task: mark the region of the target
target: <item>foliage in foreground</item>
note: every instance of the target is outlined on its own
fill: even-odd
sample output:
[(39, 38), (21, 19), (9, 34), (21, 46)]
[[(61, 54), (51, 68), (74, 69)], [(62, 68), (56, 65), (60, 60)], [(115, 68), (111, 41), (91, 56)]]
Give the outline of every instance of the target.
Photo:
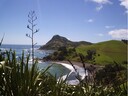
[(122, 86), (122, 84), (116, 87), (116, 88), (112, 86), (102, 85), (102, 83), (99, 85), (98, 85), (94, 83), (90, 84), (86, 82), (84, 82), (80, 80), (80, 84), (74, 86), (66, 84), (66, 80), (61, 80), (60, 78), (58, 82), (56, 79), (56, 78), (51, 75), (46, 71), (50, 68), (48, 67), (47, 69), (43, 70), (38, 70), (36, 61), (32, 66), (33, 67), (29, 67), (29, 56), (26, 58), (24, 58), (24, 52), (19, 60), (16, 59), (16, 55), (15, 52), (9, 51), (10, 52), (6, 52), (7, 57), (5, 60), (5, 64), (1, 64), (0, 67), (0, 96), (126, 96), (127, 93), (126, 88), (127, 87), (121, 87), (120, 90), (117, 90), (118, 87)]

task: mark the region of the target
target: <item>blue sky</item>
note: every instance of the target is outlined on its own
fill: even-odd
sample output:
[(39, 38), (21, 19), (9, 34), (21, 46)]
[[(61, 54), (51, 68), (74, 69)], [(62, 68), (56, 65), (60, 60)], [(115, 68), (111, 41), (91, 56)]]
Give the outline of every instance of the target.
[(39, 29), (39, 32), (34, 35), (35, 41), (36, 42), (40, 45), (44, 44), (52, 38), (52, 36), (57, 34), (65, 37), (73, 41), (87, 41), (95, 43), (113, 39), (122, 39), (122, 38), (126, 39), (128, 35), (127, 23), (128, 5), (128, 0), (0, 0), (0, 37), (1, 39), (4, 33), (5, 35), (4, 42), (2, 43), (7, 44), (31, 44), (31, 40), (24, 35), (27, 33), (31, 33), (29, 29), (28, 30), (26, 26), (30, 23), (28, 23), (28, 14), (31, 10), (35, 11), (38, 18), (35, 23), (37, 24), (36, 29)]

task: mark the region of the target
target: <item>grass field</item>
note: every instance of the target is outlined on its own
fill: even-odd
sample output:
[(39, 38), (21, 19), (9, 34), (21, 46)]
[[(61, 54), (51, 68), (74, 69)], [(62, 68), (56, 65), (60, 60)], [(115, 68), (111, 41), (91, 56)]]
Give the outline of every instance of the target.
[(127, 61), (127, 45), (124, 43), (120, 41), (114, 40), (109, 40), (111, 41), (107, 41), (98, 43), (91, 45), (87, 45), (89, 46), (82, 45), (76, 48), (77, 53), (82, 53), (84, 55), (88, 54), (85, 52), (88, 50), (96, 50), (97, 54), (101, 55), (100, 56), (96, 56), (96, 63), (99, 64), (108, 64), (113, 62), (114, 61), (118, 63), (124, 63), (122, 62)]

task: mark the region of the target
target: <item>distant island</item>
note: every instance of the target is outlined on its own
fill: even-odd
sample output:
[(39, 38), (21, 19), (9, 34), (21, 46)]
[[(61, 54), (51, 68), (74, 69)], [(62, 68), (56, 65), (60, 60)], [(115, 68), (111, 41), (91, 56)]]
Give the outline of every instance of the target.
[(44, 45), (39, 48), (41, 50), (54, 50), (52, 49), (56, 50), (61, 47), (77, 47), (81, 45), (91, 45), (92, 43), (91, 42), (83, 41), (75, 42), (71, 41), (64, 37), (59, 35), (54, 35), (51, 40), (50, 40)]

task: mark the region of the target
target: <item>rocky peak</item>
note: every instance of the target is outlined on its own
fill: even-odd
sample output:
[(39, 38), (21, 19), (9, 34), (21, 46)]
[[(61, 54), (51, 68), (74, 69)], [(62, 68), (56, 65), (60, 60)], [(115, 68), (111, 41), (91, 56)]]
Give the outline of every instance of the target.
[(78, 42), (73, 42), (62, 36), (56, 35), (54, 35), (50, 41), (49, 41), (44, 45), (40, 47), (40, 49), (44, 49), (48, 50), (51, 49), (49, 50), (54, 49), (58, 49), (60, 47), (64, 47), (62, 46), (69, 47), (75, 47), (81, 44), (86, 44), (87, 45), (92, 43), (88, 42), (84, 42), (86, 41)]

